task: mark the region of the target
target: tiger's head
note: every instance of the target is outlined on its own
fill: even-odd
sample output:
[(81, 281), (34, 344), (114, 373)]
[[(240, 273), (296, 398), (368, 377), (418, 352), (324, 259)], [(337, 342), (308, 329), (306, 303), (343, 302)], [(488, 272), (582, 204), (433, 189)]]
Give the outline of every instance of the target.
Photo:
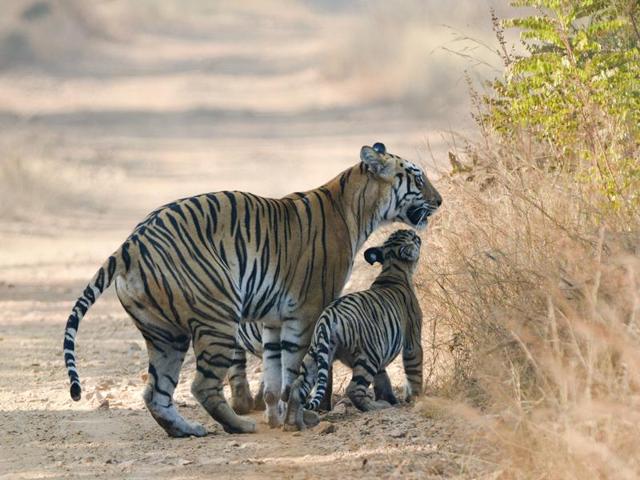
[(430, 182), (421, 168), (413, 163), (398, 156), (387, 152), (384, 144), (376, 143), (372, 146), (362, 146), (360, 157), (370, 175), (380, 186), (379, 197), (381, 201), (383, 219), (390, 222), (397, 221), (403, 222), (418, 229), (423, 229), (427, 226), (428, 218), (442, 205), (442, 197)]
[(367, 262), (372, 265), (378, 262), (384, 264), (395, 260), (407, 265), (413, 270), (418, 261), (420, 255), (421, 241), (420, 237), (412, 230), (401, 229), (393, 232), (383, 244), (382, 246), (368, 248), (364, 253), (364, 257)]

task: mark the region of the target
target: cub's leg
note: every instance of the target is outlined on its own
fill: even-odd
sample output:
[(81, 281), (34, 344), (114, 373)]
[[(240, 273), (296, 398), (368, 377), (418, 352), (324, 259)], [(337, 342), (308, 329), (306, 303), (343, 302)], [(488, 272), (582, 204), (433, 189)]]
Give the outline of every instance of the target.
[(245, 350), (236, 344), (233, 354), (233, 359), (229, 369), (228, 378), (231, 390), (231, 405), (234, 411), (238, 414), (248, 414), (254, 407), (254, 400), (251, 394), (250, 387), (246, 377), (246, 366), (247, 360)]
[(318, 405), (318, 410), (327, 412), (332, 410), (332, 401), (333, 379), (333, 368), (331, 363), (328, 369), (326, 389), (324, 396), (319, 406)]
[(221, 424), (224, 430), (229, 433), (248, 433), (255, 432), (256, 428), (254, 420), (239, 417), (231, 408), (224, 397), (223, 388), (224, 379), (231, 364), (234, 350), (236, 345), (235, 337), (238, 323), (237, 318), (208, 319), (204, 321), (191, 319), (189, 323), (192, 332), (194, 350), (196, 357), (196, 375), (191, 388), (192, 393), (212, 417)]
[(390, 380), (386, 370), (381, 370), (374, 378), (374, 392), (376, 401), (380, 400), (385, 401), (392, 405), (398, 404), (398, 401), (394, 394)]
[(286, 411), (284, 431), (303, 430), (308, 426), (311, 426), (319, 423), (312, 418), (305, 418), (305, 414), (317, 417), (317, 413), (310, 411), (305, 411), (303, 407), (316, 381), (318, 369), (317, 362), (313, 352), (309, 352), (304, 358), (300, 373), (298, 377), (292, 384), (289, 394)]
[(123, 306), (141, 332), (146, 342), (149, 360), (147, 384), (143, 394), (143, 398), (150, 413), (160, 426), (172, 437), (204, 436), (208, 433), (205, 428), (198, 423), (185, 420), (178, 412), (173, 402), (173, 393), (178, 383), (181, 367), (190, 342), (190, 336), (158, 315), (154, 315), (151, 310), (139, 302), (134, 302), (123, 288), (119, 288), (117, 292)]
[(282, 425), (284, 409), (284, 403), (280, 400), (281, 394), (282, 379), (281, 366), (281, 344), (280, 340), (281, 328), (277, 327), (264, 325), (263, 330), (263, 376), (264, 386), (263, 395), (266, 406), (266, 418), (268, 423), (271, 428), (275, 428)]
[(422, 394), (423, 384), (423, 349), (420, 342), (421, 334), (421, 322), (417, 321), (414, 327), (414, 331), (410, 337), (405, 340), (402, 356), (405, 374), (407, 380), (405, 386), (404, 400), (408, 402), (412, 401), (416, 397)]
[(390, 406), (388, 402), (381, 400), (371, 400), (367, 395), (368, 388), (374, 379), (372, 372), (377, 372), (377, 367), (371, 364), (367, 357), (360, 355), (354, 363), (352, 379), (346, 390), (347, 395), (357, 409), (363, 411), (368, 411), (386, 408)]

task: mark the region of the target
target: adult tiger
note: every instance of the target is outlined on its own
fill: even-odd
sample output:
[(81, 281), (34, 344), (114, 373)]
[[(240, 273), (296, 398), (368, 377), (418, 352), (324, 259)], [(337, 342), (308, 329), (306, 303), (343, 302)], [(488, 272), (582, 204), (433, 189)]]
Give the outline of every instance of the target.
[(75, 338), (80, 320), (102, 292), (115, 280), (117, 296), (146, 340), (149, 359), (148, 383), (143, 394), (147, 409), (170, 436), (204, 436), (207, 432), (202, 425), (185, 420), (178, 412), (172, 400), (185, 354), (191, 341), (196, 357), (196, 374), (190, 390), (206, 410), (228, 432), (255, 432), (255, 421), (237, 415), (227, 403), (223, 394), (223, 382), (232, 359), (238, 325), (242, 321), (263, 321), (264, 396), (269, 424), (274, 427), (282, 424), (281, 393), (286, 392), (297, 375), (300, 364), (308, 346), (315, 322), (323, 308), (338, 297), (349, 275), (355, 254), (374, 230), (384, 222), (401, 221), (419, 228), (426, 227), (427, 219), (441, 204), (441, 197), (418, 166), (387, 152), (383, 144), (361, 148), (361, 161), (319, 188), (280, 199), (269, 199), (247, 193), (226, 191), (185, 198), (157, 209), (139, 224), (119, 249), (108, 258), (79, 297), (67, 321), (64, 343), (64, 356), (71, 384), (70, 393), (74, 400), (80, 400), (81, 391), (75, 356)]

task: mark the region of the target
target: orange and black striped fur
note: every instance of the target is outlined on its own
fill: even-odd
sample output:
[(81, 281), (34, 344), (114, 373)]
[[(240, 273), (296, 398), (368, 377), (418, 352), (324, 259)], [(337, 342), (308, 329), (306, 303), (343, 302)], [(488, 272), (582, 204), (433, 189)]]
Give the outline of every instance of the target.
[[(324, 310), (316, 324), (309, 352), (305, 355), (299, 376), (292, 385), (286, 413), (286, 428), (304, 429), (303, 405), (315, 384), (315, 395), (307, 405), (308, 409), (315, 410), (324, 396), (330, 365), (335, 357), (353, 369), (353, 375), (346, 391), (348, 397), (359, 410), (366, 411), (387, 407), (397, 403), (386, 369), (401, 351), (407, 382), (405, 386), (405, 400), (421, 393), (423, 376), (422, 367), (423, 356), (421, 342), (422, 314), (414, 289), (412, 279), (420, 254), (421, 239), (415, 232), (408, 230), (398, 230), (392, 234), (382, 246), (367, 249), (365, 257), (369, 263), (382, 262), (382, 270), (369, 289), (344, 296), (335, 301)], [(368, 396), (368, 388), (373, 382), (375, 401)]]
[(323, 308), (338, 297), (350, 273), (354, 256), (371, 233), (381, 224), (399, 220), (422, 229), (441, 202), (441, 197), (419, 168), (409, 162), (387, 152), (382, 144), (361, 148), (361, 161), (319, 188), (280, 199), (263, 198), (249, 193), (227, 191), (200, 195), (179, 200), (154, 211), (136, 227), (120, 248), (107, 259), (77, 301), (67, 322), (64, 341), (64, 356), (71, 384), (71, 397), (77, 401), (82, 394), (75, 359), (75, 337), (82, 317), (99, 296), (114, 280), (118, 297), (146, 340), (149, 359), (148, 383), (143, 396), (150, 413), (170, 436), (206, 435), (205, 427), (182, 418), (172, 401), (186, 351), (192, 344), (196, 358), (196, 372), (191, 391), (209, 414), (229, 432), (254, 432), (256, 423), (236, 414), (227, 403), (223, 394), (223, 384), (236, 344), (235, 335), (241, 322), (263, 321), (264, 398), (270, 426), (282, 425), (283, 404), (280, 399), (296, 377), (303, 357), (308, 347), (315, 322)]

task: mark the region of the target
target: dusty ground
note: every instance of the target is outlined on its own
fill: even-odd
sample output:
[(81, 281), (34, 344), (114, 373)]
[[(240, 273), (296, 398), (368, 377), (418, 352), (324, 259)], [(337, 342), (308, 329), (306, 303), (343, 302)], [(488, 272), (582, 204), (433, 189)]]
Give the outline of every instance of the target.
[[(85, 318), (78, 336), (79, 368), (85, 394), (80, 403), (71, 402), (62, 357), (62, 332), (72, 304), (100, 263), (114, 250), (147, 211), (176, 197), (223, 189), (249, 190), (264, 195), (280, 195), (317, 186), (356, 161), (360, 144), (383, 140), (392, 151), (413, 158), (427, 158), (426, 133), (431, 117), (421, 109), (407, 109), (373, 92), (363, 92), (360, 83), (322, 73), (328, 54), (322, 43), (349, 24), (349, 14), (329, 18), (326, 13), (288, 6), (275, 15), (272, 7), (199, 12), (176, 22), (177, 2), (164, 2), (167, 11), (145, 2), (104, 2), (87, 20), (81, 10), (65, 11), (73, 2), (49, 2), (52, 8), (24, 14), (33, 1), (8, 1), (0, 27), (0, 154), (0, 478), (100, 477), (105, 478), (257, 478), (270, 473), (274, 478), (353, 477), (475, 477), (487, 468), (468, 451), (474, 439), (449, 421), (429, 419), (410, 406), (369, 414), (346, 413), (329, 417), (336, 430), (325, 434), (316, 429), (297, 434), (272, 431), (262, 422), (256, 435), (228, 436), (205, 414), (188, 392), (194, 364), (188, 359), (175, 397), (187, 417), (203, 421), (212, 432), (207, 438), (178, 440), (168, 438), (147, 413), (140, 396), (147, 362), (142, 340), (111, 292), (107, 292)], [(373, 273), (358, 261), (350, 288), (364, 286)], [(336, 383), (340, 394), (348, 372), (341, 371)], [(403, 380), (396, 366), (392, 379), (399, 386)], [(251, 377), (254, 387), (260, 371), (254, 364)], [(440, 147), (436, 136), (429, 137), (436, 152)]]
[[(5, 276), (0, 288), (1, 315), (0, 364), (0, 404), (2, 408), (0, 419), (0, 478), (119, 477), (152, 478), (229, 478), (236, 477), (257, 478), (267, 474), (279, 478), (317, 478), (341, 474), (353, 478), (369, 476), (415, 478), (465, 477), (484, 471), (484, 465), (468, 454), (469, 444), (475, 439), (460, 434), (459, 428), (451, 422), (429, 419), (409, 405), (376, 413), (361, 414), (350, 409), (327, 415), (336, 431), (323, 434), (319, 428), (295, 434), (269, 429), (258, 413), (259, 431), (253, 435), (227, 435), (211, 420), (188, 392), (194, 366), (193, 357), (188, 357), (176, 395), (177, 404), (188, 418), (197, 419), (209, 427), (210, 435), (204, 438), (170, 439), (155, 423), (146, 410), (140, 396), (146, 365), (146, 354), (140, 337), (112, 294), (104, 295), (82, 325), (79, 360), (85, 395), (80, 403), (69, 400), (66, 376), (61, 358), (61, 333), (70, 300), (81, 285), (54, 275), (53, 270), (65, 268), (66, 262), (54, 263), (38, 269), (40, 273), (51, 272), (53, 280), (19, 279), (19, 274)], [(342, 370), (335, 375), (339, 393), (343, 390), (347, 372)], [(255, 388), (259, 366), (253, 365), (251, 379)], [(401, 378), (397, 369), (393, 379), (399, 385)]]

